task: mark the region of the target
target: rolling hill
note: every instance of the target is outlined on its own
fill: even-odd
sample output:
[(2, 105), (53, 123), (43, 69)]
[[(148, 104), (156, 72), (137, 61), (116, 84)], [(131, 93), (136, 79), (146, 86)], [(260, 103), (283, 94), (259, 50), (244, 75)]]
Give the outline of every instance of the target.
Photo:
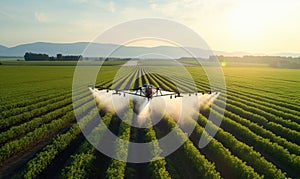
[[(150, 47), (132, 46), (120, 46), (116, 44), (92, 43), (87, 42), (65, 43), (34, 42), (26, 44), (18, 45), (14, 47), (6, 47), (0, 44), (0, 56), (11, 57), (9, 56), (19, 57), (23, 56), (27, 52), (40, 53), (44, 53), (49, 55), (54, 56), (59, 53), (66, 54), (79, 55), (83, 54), (84, 50), (89, 46), (89, 50), (86, 56), (97, 57), (103, 57), (111, 53), (113, 50), (114, 52), (110, 57), (129, 58), (139, 57), (142, 58), (164, 58), (168, 57), (172, 58), (191, 57), (190, 51), (197, 57), (206, 58), (212, 55), (235, 56), (241, 57), (245, 55), (255, 55), (262, 56), (267, 54), (253, 54), (246, 52), (236, 52), (214, 51), (209, 50), (190, 47), (186, 47), (189, 52), (185, 51), (182, 47), (164, 46)], [(267, 55), (284, 56), (291, 56), (293, 57), (300, 56), (300, 53), (279, 53), (275, 54), (269, 54)], [(147, 54), (143, 56), (139, 56), (142, 54)], [(166, 56), (163, 56), (157, 54), (162, 54)]]

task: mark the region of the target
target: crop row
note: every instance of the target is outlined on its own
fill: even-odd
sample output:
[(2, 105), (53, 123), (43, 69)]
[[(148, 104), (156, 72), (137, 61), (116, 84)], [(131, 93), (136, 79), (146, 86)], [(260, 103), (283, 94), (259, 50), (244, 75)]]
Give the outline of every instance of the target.
[[(275, 123), (269, 122), (268, 124), (267, 122), (265, 126), (269, 127), (273, 129), (277, 132), (279, 131), (283, 136), (290, 136), (287, 138), (292, 138), (292, 141), (297, 141), (299, 137), (298, 136), (297, 132), (291, 131), (290, 129), (282, 127), (279, 125)], [(258, 116), (258, 117), (262, 117), (254, 113), (255, 114), (252, 114), (246, 111), (243, 111), (239, 110), (237, 114), (246, 115), (247, 115), (247, 117), (254, 118)], [(279, 118), (279, 119), (277, 118), (276, 122), (281, 121), (284, 123), (290, 123), (292, 122), (290, 121), (284, 120)], [(255, 120), (258, 121), (261, 123), (263, 123), (263, 121), (267, 121), (266, 119), (264, 120)], [(228, 105), (231, 109), (235, 109), (238, 107), (235, 107), (235, 108), (230, 105)], [(236, 105), (239, 106), (241, 106), (246, 108), (245, 105), (241, 104)], [(274, 118), (272, 115), (273, 118), (270, 119), (276, 120)], [(294, 147), (290, 147), (291, 150)], [(286, 141), (284, 141), (282, 142), (286, 143)], [(291, 125), (293, 124), (289, 124)], [(280, 130), (279, 128), (280, 126)]]
[[(239, 97), (235, 97), (231, 95), (229, 95), (228, 94), (227, 99), (233, 103), (237, 103), (235, 105), (239, 106), (242, 103), (247, 104), (248, 108), (247, 110), (254, 113), (259, 114), (267, 118), (271, 118), (269, 119), (276, 118), (273, 120), (278, 120), (276, 121), (280, 122), (280, 119), (284, 121), (285, 121), (289, 122), (290, 126), (292, 124), (297, 125), (297, 122), (299, 126), (298, 127), (300, 130), (300, 120), (299, 116), (293, 115), (289, 113), (285, 113), (278, 110), (272, 109), (272, 108), (261, 105), (254, 102), (250, 102), (247, 100), (240, 99)], [(284, 124), (283, 121), (282, 123)]]
[[(291, 145), (289, 149), (292, 150), (293, 150), (292, 147), (297, 145), (294, 145), (288, 142), (283, 139), (283, 141), (280, 141), (286, 143), (286, 145)], [(272, 136), (274, 137), (278, 140), (281, 140), (283, 138), (277, 138), (277, 136)], [(150, 76), (155, 79), (155, 77), (158, 77), (154, 75), (147, 75)], [(290, 158), (291, 157), (293, 158), (296, 156), (288, 154)], [(294, 163), (294, 167), (297, 166), (297, 165), (298, 164)], [(282, 150), (284, 148), (280, 148), (280, 145), (279, 147), (280, 149), (278, 150)], [(293, 163), (293, 160), (290, 160), (291, 163)], [(295, 148), (294, 151), (298, 152)], [(169, 83), (168, 85), (173, 85)], [(276, 144), (274, 144), (272, 145), (276, 146)], [(258, 135), (257, 137), (259, 137)], [(274, 148), (276, 148), (275, 146)]]
[(11, 99), (7, 100), (3, 100), (3, 103), (1, 100), (0, 111), (7, 111), (12, 109), (21, 107), (25, 107), (28, 105), (40, 102), (44, 100), (46, 100), (50, 97), (54, 97), (58, 95), (59, 94), (65, 93), (67, 91), (64, 89), (55, 89), (51, 90), (47, 89), (42, 89), (44, 90), (34, 91), (30, 91), (26, 94), (19, 94), (19, 91), (15, 92), (18, 96), (17, 98), (12, 98), (10, 97), (12, 96), (6, 97)]
[[(21, 151), (22, 151), (31, 146), (35, 143), (42, 139), (47, 137), (52, 134), (54, 134), (71, 123), (74, 122), (75, 118), (73, 111), (70, 111), (60, 118), (55, 120), (52, 120), (50, 123), (44, 124), (38, 128), (28, 133), (22, 137), (16, 140), (11, 141), (7, 143), (0, 148), (0, 163), (2, 164), (4, 160), (5, 160)], [(82, 111), (82, 113), (94, 103), (90, 102), (85, 104), (79, 109), (78, 110)]]
[(171, 117), (167, 114), (166, 114), (164, 118), (165, 119), (160, 122), (165, 122), (168, 128), (168, 131), (173, 130), (176, 134), (177, 139), (175, 140), (181, 141), (185, 141), (181, 147), (182, 151), (181, 155), (182, 155), (185, 160), (191, 165), (190, 167), (194, 169), (198, 173), (194, 173), (195, 177), (200, 178), (219, 178), (221, 177), (219, 172), (215, 170), (215, 165), (207, 160), (187, 137), (185, 133), (179, 128)]
[(159, 146), (159, 144), (157, 140), (156, 134), (153, 128), (152, 129), (152, 124), (151, 119), (147, 118), (148, 122), (147, 128), (145, 128), (145, 137), (144, 142), (151, 143), (148, 145), (152, 144), (153, 145), (148, 147), (153, 150), (150, 151), (153, 157), (151, 161), (149, 162), (148, 167), (148, 171), (150, 178), (163, 178), (167, 179), (170, 178), (170, 175), (165, 167), (166, 163), (165, 159), (160, 157), (161, 152), (162, 154), (162, 150)]
[[(239, 94), (241, 93), (240, 91), (244, 92), (243, 93), (243, 95), (248, 96), (248, 97), (263, 101), (272, 104), (284, 107), (288, 109), (291, 109), (296, 111), (300, 111), (300, 106), (299, 108), (297, 104), (292, 104), (287, 101), (288, 100), (281, 99), (277, 97), (273, 98), (265, 95), (263, 95), (255, 90), (249, 90), (238, 87), (239, 90), (235, 90), (235, 92)], [(269, 93), (269, 91), (268, 91), (264, 93)]]
[[(255, 149), (260, 151), (264, 153), (266, 157), (282, 164), (281, 165), (280, 167), (282, 167), (287, 170), (289, 170), (296, 171), (300, 166), (300, 156), (298, 156), (294, 154), (289, 153), (286, 149), (276, 143), (269, 142), (271, 141), (269, 140), (257, 135), (249, 129), (248, 128), (233, 120), (227, 117), (223, 117), (222, 126), (223, 129), (225, 129), (237, 137), (241, 140), (254, 147), (255, 147)], [(211, 110), (211, 115), (216, 115), (222, 117), (219, 113), (213, 110)]]
[[(129, 124), (127, 123), (131, 123), (132, 118), (133, 114), (131, 110), (127, 110), (125, 113), (119, 128), (118, 137), (119, 137), (117, 141), (115, 141), (115, 146), (114, 151), (115, 156), (120, 160), (112, 159), (112, 160), (108, 167), (107, 171), (106, 172), (106, 178), (124, 178), (125, 174), (126, 162), (128, 153), (128, 142), (130, 138), (130, 132), (131, 128)], [(132, 102), (131, 105), (133, 105)]]
[(65, 179), (69, 178), (73, 178), (80, 179), (88, 178), (90, 172), (92, 167), (92, 161), (97, 157), (94, 155), (95, 149), (91, 144), (89, 144), (86, 140), (82, 146), (81, 145), (79, 150), (80, 152), (70, 157), (72, 161), (71, 162), (71, 163), (61, 170), (61, 178), (65, 178)]
[[(64, 150), (72, 141), (76, 139), (79, 134), (81, 133), (81, 129), (80, 128), (83, 128), (88, 125), (91, 120), (92, 119), (99, 115), (92, 110), (90, 112), (86, 114), (83, 118), (80, 119), (80, 127), (78, 123), (73, 124), (69, 130), (65, 133), (61, 134), (54, 138), (52, 143), (48, 145), (32, 159), (27, 163), (27, 168), (24, 174), (25, 179), (26, 178), (34, 178), (38, 176), (55, 158), (58, 154)], [(83, 110), (86, 110), (86, 107), (83, 107)]]
[(262, 174), (267, 178), (285, 178), (285, 174), (272, 163), (266, 160), (260, 153), (256, 151), (250, 146), (238, 140), (234, 135), (230, 133), (225, 131), (221, 128), (216, 127), (212, 122), (207, 120), (202, 114), (199, 114), (198, 118), (198, 122), (202, 127), (206, 126), (208, 127), (207, 131), (213, 131), (217, 130), (218, 131), (215, 136), (215, 138), (219, 141), (227, 148), (236, 156), (242, 160), (247, 162), (247, 164), (253, 167), (255, 171), (256, 171), (261, 174)]
[(300, 112), (298, 111), (293, 110), (289, 108), (284, 107), (279, 105), (273, 104), (269, 102), (266, 102), (260, 99), (261, 98), (256, 98), (256, 96), (252, 95), (252, 96), (244, 92), (245, 93), (241, 93), (236, 89), (237, 90), (228, 89), (229, 95), (232, 96), (236, 97), (240, 99), (247, 100), (245, 101), (252, 102), (258, 104), (262, 105), (260, 106), (265, 106), (272, 109), (279, 110), (286, 113), (294, 115), (300, 115)]
[[(292, 114), (296, 115), (298, 114), (299, 115), (300, 108), (296, 105), (298, 104), (289, 104), (286, 99), (280, 99), (277, 97), (274, 98), (263, 95), (255, 90), (251, 90), (242, 88), (244, 86), (238, 86), (234, 84), (231, 84), (227, 85), (227, 92), (228, 90), (229, 94), (236, 95), (240, 95), (237, 97), (246, 97), (250, 99), (254, 100), (260, 104), (260, 102), (264, 104), (273, 105), (268, 107), (270, 107), (275, 106), (280, 109), (284, 108), (287, 112), (292, 111), (291, 115)], [(204, 81), (200, 78), (198, 74), (196, 75), (195, 71), (191, 70), (190, 71), (195, 80), (195, 82), (201, 84), (200, 86), (209, 86), (209, 84)], [(270, 93), (270, 91), (264, 93), (266, 93), (266, 94)]]
[[(209, 136), (203, 128), (197, 123), (192, 119), (190, 119), (186, 118), (185, 125), (187, 125), (194, 126), (194, 130), (192, 136), (190, 137), (195, 139), (194, 140), (192, 139), (195, 145), (199, 145), (198, 144), (200, 137), (204, 137), (206, 141), (207, 140), (210, 141), (204, 149), (202, 149), (204, 154), (208, 156), (212, 161), (214, 161), (216, 166), (219, 171), (227, 177), (230, 178), (263, 178), (257, 173), (256, 173), (252, 167), (247, 165), (247, 164), (237, 157), (231, 154), (231, 152), (218, 141), (215, 139)], [(273, 174), (274, 178), (277, 174)]]
[[(297, 145), (293, 143), (288, 141), (287, 139), (291, 138), (294, 136), (289, 136), (286, 140), (286, 138), (279, 137), (281, 136), (285, 136), (287, 134), (282, 134), (280, 135), (280, 129), (285, 129), (283, 127), (272, 122), (269, 122), (265, 119), (255, 114), (247, 112), (242, 110), (238, 107), (230, 105), (231, 104), (226, 104), (227, 109), (224, 114), (225, 116), (230, 118), (243, 125), (248, 127), (251, 130), (257, 134), (265, 138), (267, 138), (274, 142), (275, 142), (282, 146), (286, 148), (292, 153), (299, 155), (300, 155), (300, 147)], [(294, 132), (292, 130), (286, 129), (286, 131)], [(217, 104), (221, 101), (216, 101), (215, 104)], [(216, 105), (215, 108), (217, 110), (219, 109)], [(276, 136), (275, 134), (279, 134), (279, 136)], [(276, 128), (272, 127), (276, 125)]]
[[(73, 110), (73, 108), (72, 104), (70, 104), (66, 106), (58, 109), (54, 111), (48, 113), (40, 117), (34, 118), (28, 122), (26, 122), (18, 126), (14, 126), (12, 127), (8, 130), (1, 133), (0, 134), (0, 144), (13, 139), (17, 137), (20, 137), (31, 131), (36, 128), (37, 128), (43, 124), (45, 124), (52, 121), (53, 120), (61, 117), (65, 114), (72, 110)], [(82, 98), (82, 99), (78, 101), (79, 106), (83, 105), (88, 102), (91, 101), (91, 97), (89, 96), (85, 97)]]
[(32, 110), (45, 105), (50, 102), (52, 103), (56, 101), (56, 99), (62, 98), (66, 95), (65, 92), (64, 92), (57, 94), (57, 93), (40, 97), (36, 99), (27, 100), (21, 101), (19, 101), (18, 105), (16, 104), (13, 108), (11, 104), (11, 108), (6, 105), (7, 109), (3, 109), (1, 110), (0, 119), (8, 118), (8, 117), (19, 114), (23, 112), (28, 112), (26, 111)]
[(10, 127), (14, 125), (20, 124), (20, 123), (28, 121), (33, 118), (36, 117), (41, 116), (47, 113), (65, 106), (69, 104), (71, 104), (72, 100), (71, 100), (70, 96), (65, 96), (62, 101), (60, 98), (60, 100), (42, 107), (34, 109), (33, 110), (22, 113), (15, 116), (12, 116), (6, 119), (0, 121), (0, 129), (2, 129)]

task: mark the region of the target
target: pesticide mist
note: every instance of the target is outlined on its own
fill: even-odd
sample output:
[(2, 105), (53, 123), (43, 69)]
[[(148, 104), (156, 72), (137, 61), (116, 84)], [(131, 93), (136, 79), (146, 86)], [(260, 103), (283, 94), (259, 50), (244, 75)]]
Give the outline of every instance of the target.
[[(127, 110), (132, 110), (134, 115), (130, 125), (136, 127), (142, 128), (146, 128), (149, 121), (146, 120), (151, 120), (151, 124), (154, 125), (160, 121), (163, 117), (166, 114), (170, 115), (175, 121), (180, 122), (184, 122), (184, 118), (189, 116), (193, 116), (196, 112), (209, 107), (218, 96), (220, 93), (204, 94), (198, 93), (197, 95), (193, 94), (186, 94), (182, 97), (172, 98), (171, 100), (169, 96), (162, 96), (154, 97), (149, 100), (143, 97), (126, 94), (113, 94), (113, 90), (108, 92), (106, 90), (90, 89), (95, 99), (98, 106), (102, 109), (109, 112), (114, 113), (121, 119), (123, 119), (124, 115)], [(162, 91), (163, 94), (170, 94), (170, 92)], [(130, 104), (132, 100), (132, 109), (131, 109)]]

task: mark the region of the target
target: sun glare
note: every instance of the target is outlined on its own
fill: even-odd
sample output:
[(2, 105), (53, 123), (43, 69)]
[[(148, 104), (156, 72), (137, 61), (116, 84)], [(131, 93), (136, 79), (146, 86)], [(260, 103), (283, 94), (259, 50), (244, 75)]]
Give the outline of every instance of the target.
[(249, 37), (257, 37), (257, 35), (263, 31), (264, 27), (266, 27), (267, 23), (266, 16), (268, 16), (268, 13), (263, 7), (251, 6), (242, 5), (242, 6), (238, 8), (235, 12), (233, 12), (230, 25), (231, 27), (231, 32), (238, 36)]
[(221, 66), (224, 67), (227, 65), (226, 62), (221, 62)]

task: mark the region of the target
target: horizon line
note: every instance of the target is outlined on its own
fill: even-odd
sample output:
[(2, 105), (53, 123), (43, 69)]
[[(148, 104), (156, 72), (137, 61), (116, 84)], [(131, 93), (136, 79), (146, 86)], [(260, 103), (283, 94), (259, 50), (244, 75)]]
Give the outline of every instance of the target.
[[(9, 48), (14, 48), (19, 46), (33, 44), (40, 43), (57, 44), (64, 45), (80, 43), (92, 43), (97, 44), (116, 45), (128, 47), (135, 47), (148, 48), (167, 47), (187, 48), (199, 48), (197, 47), (190, 47), (176, 46), (164, 45), (152, 46), (148, 46), (128, 45), (124, 45), (112, 43), (106, 43), (92, 42), (84, 41), (64, 42), (60, 42), (42, 41), (37, 41), (33, 42), (30, 42), (17, 44), (12, 46), (8, 46), (1, 44), (0, 45), (6, 48), (11, 49)], [(209, 50), (215, 53), (229, 53), (227, 54), (236, 53), (240, 53), (245, 55), (223, 55), (224, 56), (238, 56), (240, 57), (249, 55), (258, 56), (284, 56), (288, 57), (290, 56), (294, 57), (296, 56), (300, 56), (300, 52), (277, 52), (273, 53), (259, 52), (251, 52), (240, 50), (232, 51), (218, 50), (206, 49), (202, 49), (205, 50)], [(282, 55), (284, 54), (294, 54), (292, 55)], [(217, 55), (217, 56), (221, 56), (221, 55)]]

